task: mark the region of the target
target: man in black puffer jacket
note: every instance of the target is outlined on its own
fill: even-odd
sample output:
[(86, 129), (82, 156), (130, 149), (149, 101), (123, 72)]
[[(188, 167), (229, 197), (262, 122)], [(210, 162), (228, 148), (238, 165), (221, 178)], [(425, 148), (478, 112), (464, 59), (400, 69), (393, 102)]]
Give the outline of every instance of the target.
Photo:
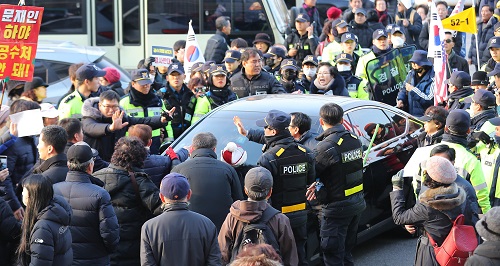
[(97, 98), (90, 98), (85, 101), (82, 108), (84, 140), (92, 147), (98, 151), (102, 159), (106, 161), (110, 161), (116, 141), (124, 136), (129, 126), (136, 124), (148, 124), (154, 129), (166, 126), (168, 121), (166, 117), (157, 116), (136, 118), (127, 115), (119, 105), (119, 96), (113, 91), (106, 91)]
[(261, 58), (258, 52), (255, 48), (248, 48), (242, 54), (241, 59), (243, 67), (241, 71), (235, 74), (230, 78), (231, 90), (240, 98), (253, 95), (286, 93), (282, 86), (274, 76), (262, 70), (261, 62)]
[(90, 179), (94, 164), (92, 151), (89, 145), (83, 142), (79, 142), (74, 144), (68, 151), (67, 157), (69, 171), (65, 182), (61, 182), (54, 185), (54, 193), (65, 198), (70, 205), (73, 211), (70, 227), (72, 236), (73, 260), (73, 265), (109, 265), (110, 261), (110, 254), (117, 248), (120, 238), (118, 221), (114, 210), (111, 204), (111, 198), (109, 193), (101, 187), (91, 184)]
[(180, 173), (188, 178), (193, 193), (190, 202), (190, 210), (197, 212), (209, 218), (216, 226), (219, 231), (230, 209), (232, 203), (237, 200), (243, 199), (242, 190), (238, 175), (233, 167), (217, 159), (215, 151), (217, 140), (213, 134), (209, 133), (200, 133), (193, 137), (191, 148), (191, 159), (173, 168), (172, 172)]

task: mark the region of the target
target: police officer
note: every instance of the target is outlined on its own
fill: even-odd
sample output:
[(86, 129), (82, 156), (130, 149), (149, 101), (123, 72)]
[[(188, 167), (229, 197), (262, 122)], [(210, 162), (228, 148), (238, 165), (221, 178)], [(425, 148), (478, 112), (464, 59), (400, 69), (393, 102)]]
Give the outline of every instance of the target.
[(288, 57), (295, 59), (300, 65), (305, 56), (314, 54), (319, 43), (318, 37), (314, 35), (314, 25), (310, 25), (310, 20), (308, 15), (304, 13), (300, 13), (296, 18), (295, 23), (295, 28), (292, 33), (287, 36), (286, 41), (286, 46), (288, 49)]
[(369, 100), (369, 93), (365, 90), (367, 89), (367, 85), (366, 81), (352, 74), (353, 61), (353, 57), (349, 54), (345, 53), (342, 53), (336, 56), (336, 66), (339, 73), (345, 80), (347, 89), (349, 93), (350, 97)]
[(496, 117), (488, 121), (496, 127), (494, 138), (495, 142), (494, 144), (490, 144), (484, 148), (481, 152), (481, 162), (485, 176), (486, 181), (487, 181), (490, 188), (489, 199), (492, 207), (500, 206), (500, 183), (498, 180), (500, 172), (499, 170), (500, 166), (500, 162), (499, 158), (500, 150), (499, 146), (500, 142), (500, 118)]
[(323, 221), (321, 227), (321, 247), (325, 265), (354, 265), (351, 251), (356, 243), (358, 226), (361, 215), (366, 206), (363, 194), (363, 153), (361, 142), (343, 127), (343, 109), (335, 103), (327, 103), (320, 108), (320, 116), (319, 123), (325, 131), (316, 139), (320, 141), (314, 151), (316, 156), (315, 169), (319, 181), (312, 184), (307, 191), (308, 200), (316, 199), (323, 204)]
[[(145, 69), (132, 70), (132, 79), (128, 88), (129, 93), (120, 100), (120, 105), (126, 112), (129, 116), (138, 118), (145, 117), (160, 116), (163, 110), (167, 110), (159, 97), (151, 89), (151, 84), (153, 83), (149, 77), (149, 71)], [(161, 143), (160, 136), (160, 129), (156, 129), (152, 131), (152, 142), (150, 149), (151, 154), (158, 154), (159, 148)]]
[(98, 78), (104, 76), (107, 72), (100, 69), (96, 66), (92, 64), (85, 64), (80, 67), (76, 72), (77, 85), (75, 90), (71, 93), (62, 99), (58, 109), (60, 119), (67, 118), (76, 118), (81, 119), (82, 117), (81, 112), (84, 101), (90, 96), (92, 92), (97, 92), (100, 86)]
[(313, 82), (316, 75), (318, 64), (318, 60), (315, 56), (311, 55), (307, 55), (304, 59), (302, 63), (302, 70), (303, 74), (301, 78), (301, 82), (308, 93), (310, 91), (310, 87), (312, 82)]
[(248, 138), (252, 141), (260, 142), (265, 139), (265, 144), (262, 155), (257, 164), (267, 169), (272, 173), (274, 181), (273, 186), (273, 194), (271, 197), (271, 205), (282, 212), (289, 218), (296, 244), (299, 258), (299, 265), (307, 265), (305, 246), (307, 239), (307, 221), (306, 198), (305, 194), (307, 185), (313, 183), (315, 177), (314, 162), (314, 158), (312, 152), (307, 148), (299, 143), (295, 142), (288, 129), (291, 121), (290, 115), (278, 110), (270, 110), (264, 119), (257, 120), (256, 125), (264, 128), (264, 131), (252, 129), (248, 132), (245, 130), (239, 118), (235, 116), (234, 121), (240, 133)]
[(165, 107), (169, 110), (175, 106), (175, 111), (172, 116), (173, 118), (167, 127), (168, 140), (173, 140), (179, 136), (191, 125), (191, 121), (196, 103), (196, 98), (191, 90), (183, 83), (185, 76), (183, 66), (177, 63), (172, 63), (168, 68), (167, 75), (168, 73), (167, 79), (166, 90), (162, 98)]
[(301, 82), (298, 78), (298, 67), (294, 59), (286, 59), (282, 61), (280, 69), (280, 74), (281, 78), (279, 80), (282, 85), (287, 93), (305, 93), (305, 89)]
[(280, 67), (283, 60), (286, 57), (285, 52), (282, 48), (276, 46), (272, 46), (268, 51), (268, 52), (264, 54), (265, 61), (266, 67), (265, 65), (264, 70), (273, 75), (279, 80), (280, 72)]
[(234, 74), (235, 74), (241, 71), (241, 64), (240, 57), (241, 59), (241, 54), (239, 51), (235, 50), (227, 50), (223, 62), (225, 66), (227, 71), (227, 76), (229, 80)]

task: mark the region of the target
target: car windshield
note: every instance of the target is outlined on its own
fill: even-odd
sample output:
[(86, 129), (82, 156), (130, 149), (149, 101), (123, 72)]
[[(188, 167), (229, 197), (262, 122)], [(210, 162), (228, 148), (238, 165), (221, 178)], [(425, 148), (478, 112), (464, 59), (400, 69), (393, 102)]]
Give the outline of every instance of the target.
[[(236, 127), (233, 123), (234, 112), (221, 110), (210, 116), (210, 119), (203, 119), (196, 127), (190, 127), (189, 132), (183, 134), (181, 139), (177, 140), (174, 144), (174, 148), (176, 151), (182, 147), (189, 146), (191, 143), (193, 137), (200, 132), (210, 132), (216, 136), (217, 140), (216, 154), (220, 159), (220, 153), (225, 147), (228, 142), (234, 142), (244, 148), (247, 152), (247, 164), (256, 164), (257, 160), (262, 154), (261, 150), (262, 144), (249, 141), (247, 138), (239, 134)], [(238, 115), (246, 129), (260, 129), (255, 125), (255, 121), (266, 116), (266, 112), (239, 112)], [(311, 117), (313, 124), (311, 130), (314, 133), (318, 133), (321, 129), (318, 121), (318, 117)]]

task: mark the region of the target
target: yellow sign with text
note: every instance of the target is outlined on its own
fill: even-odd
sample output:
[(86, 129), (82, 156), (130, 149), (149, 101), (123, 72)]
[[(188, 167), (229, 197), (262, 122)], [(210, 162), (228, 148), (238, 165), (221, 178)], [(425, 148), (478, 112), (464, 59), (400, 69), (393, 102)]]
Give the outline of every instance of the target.
[(442, 24), (444, 29), (454, 30), (457, 31), (471, 33), (475, 34), (477, 32), (476, 17), (474, 9), (471, 7), (451, 17), (442, 20)]

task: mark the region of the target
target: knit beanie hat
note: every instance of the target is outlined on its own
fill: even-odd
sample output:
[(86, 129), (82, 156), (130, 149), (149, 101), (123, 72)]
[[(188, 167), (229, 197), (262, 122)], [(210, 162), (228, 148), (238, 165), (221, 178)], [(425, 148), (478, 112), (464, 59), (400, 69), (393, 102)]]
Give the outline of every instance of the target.
[(427, 160), (426, 164), (427, 170), (427, 174), (435, 181), (445, 184), (451, 184), (456, 180), (457, 174), (456, 170), (449, 160), (439, 156), (433, 156)]
[(477, 222), (475, 226), (480, 236), (488, 241), (500, 241), (500, 207), (493, 207)]
[(326, 13), (327, 13), (327, 18), (331, 20), (336, 19), (340, 17), (342, 13), (342, 10), (336, 7), (333, 7), (333, 6), (329, 8)]
[(115, 68), (107, 67), (103, 69), (106, 73), (104, 77), (108, 82), (112, 84), (118, 82), (120, 79), (120, 75), (118, 71)]
[(245, 163), (247, 159), (247, 152), (240, 146), (239, 146), (233, 142), (229, 142), (226, 146), (221, 152), (221, 161), (223, 161), (233, 166), (239, 166)]

